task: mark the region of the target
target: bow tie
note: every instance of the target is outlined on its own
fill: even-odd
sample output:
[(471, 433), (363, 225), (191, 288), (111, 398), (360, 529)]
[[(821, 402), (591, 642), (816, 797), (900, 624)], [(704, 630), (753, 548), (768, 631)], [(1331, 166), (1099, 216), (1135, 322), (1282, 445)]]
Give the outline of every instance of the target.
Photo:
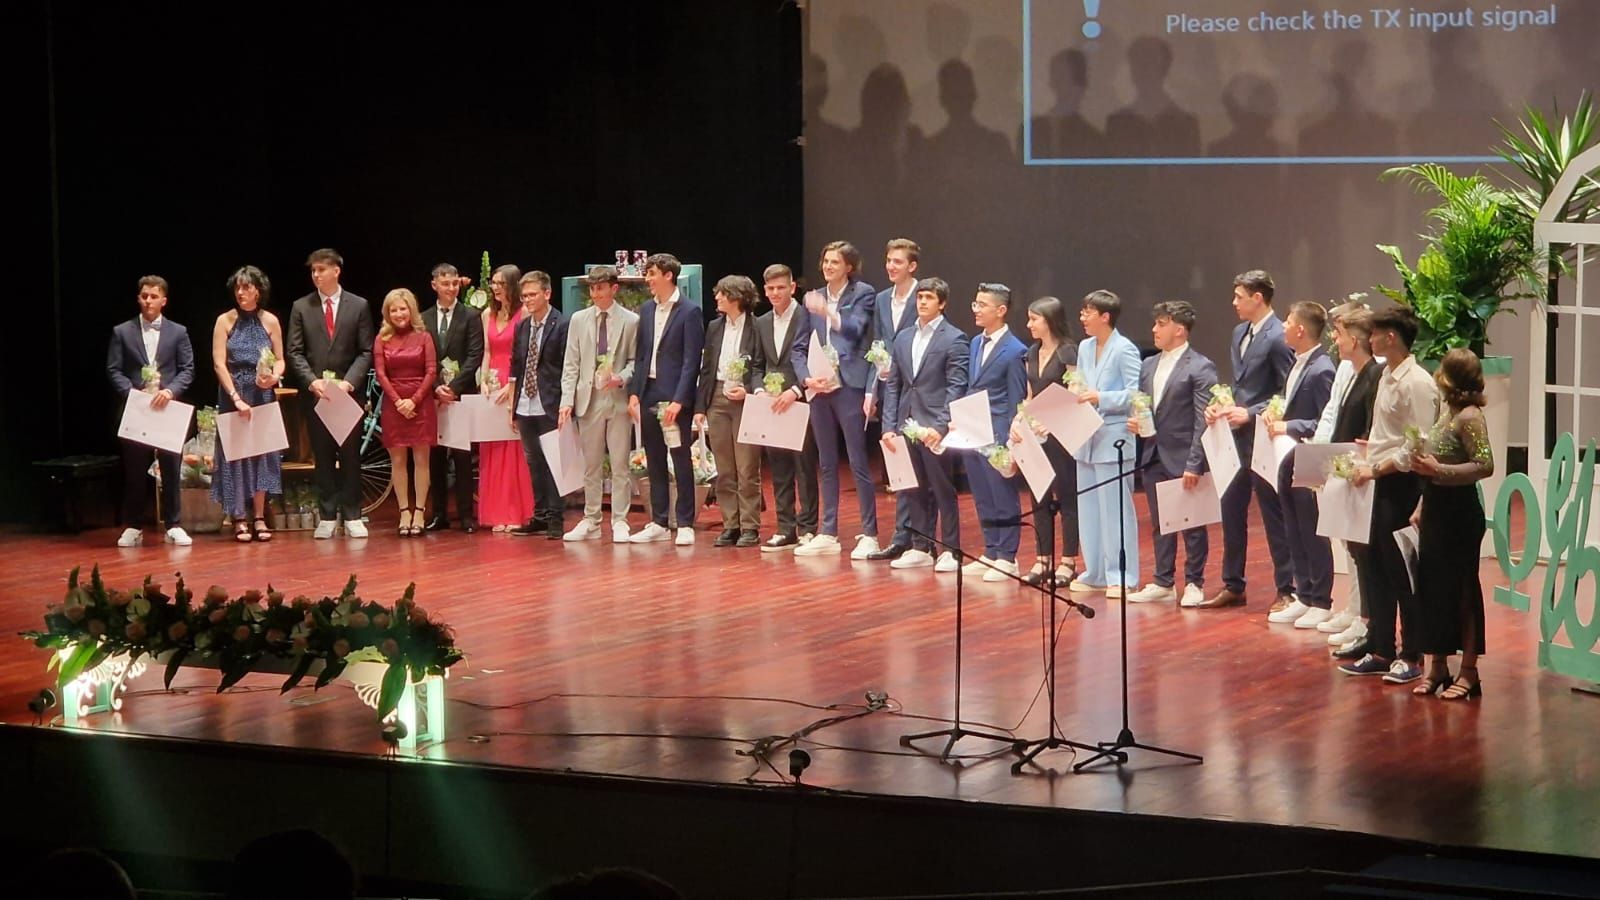
[(150, 331), (159, 331), (161, 328), (161, 323), (159, 319), (155, 322), (142, 322), (143, 330)]

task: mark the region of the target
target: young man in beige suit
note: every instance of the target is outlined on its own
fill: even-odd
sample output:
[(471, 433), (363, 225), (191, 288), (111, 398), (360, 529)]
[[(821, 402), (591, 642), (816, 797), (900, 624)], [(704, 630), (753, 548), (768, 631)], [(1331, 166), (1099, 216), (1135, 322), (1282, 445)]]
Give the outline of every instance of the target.
[(632, 426), (628, 411), (627, 385), (633, 374), (637, 340), (638, 316), (615, 302), (619, 281), (615, 268), (602, 266), (591, 269), (586, 277), (591, 305), (573, 314), (569, 324), (561, 387), (559, 422), (562, 426), (575, 417), (585, 464), (585, 506), (583, 518), (562, 537), (568, 542), (600, 538), (604, 461), (609, 453), (611, 472), (612, 541), (625, 544), (631, 536), (626, 520), (631, 501), (631, 482), (628, 465)]

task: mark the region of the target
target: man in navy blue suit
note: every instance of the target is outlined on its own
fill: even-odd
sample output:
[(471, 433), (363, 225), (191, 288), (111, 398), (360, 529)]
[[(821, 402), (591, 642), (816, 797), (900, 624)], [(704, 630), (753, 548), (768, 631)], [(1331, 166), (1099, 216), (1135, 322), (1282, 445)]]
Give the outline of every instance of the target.
[[(917, 321), (919, 314), (917, 299), (920, 246), (914, 241), (904, 238), (896, 238), (886, 243), (885, 270), (890, 282), (889, 287), (877, 294), (874, 301), (874, 342), (881, 341), (892, 354), (896, 339)], [(893, 560), (905, 553), (912, 543), (908, 527), (912, 521), (912, 504), (917, 501), (907, 491), (895, 494), (895, 529), (889, 545), (867, 556), (868, 560)], [(883, 405), (887, 375), (883, 368), (875, 373), (875, 386), (868, 396), (868, 402)], [(885, 418), (882, 422), (882, 431), (886, 435), (895, 429), (896, 424)]]
[[(817, 556), (840, 552), (838, 516), (839, 490), (839, 442), (842, 435), (855, 484), (861, 519), (861, 533), (850, 558), (862, 561), (878, 549), (874, 484), (867, 453), (866, 422), (866, 394), (876, 374), (865, 358), (873, 328), (875, 291), (859, 278), (860, 252), (848, 242), (836, 241), (826, 245), (819, 264), (825, 287), (806, 294), (805, 314), (790, 352), (796, 374), (812, 399), (810, 425), (817, 443), (822, 511), (818, 535), (794, 551), (798, 556)], [(838, 361), (834, 378), (813, 375), (808, 360), (813, 333), (824, 348), (831, 348)]]
[[(187, 329), (162, 315), (168, 299), (168, 282), (160, 276), (150, 275), (139, 279), (138, 316), (115, 327), (108, 350), (107, 371), (113, 388), (124, 403), (131, 392), (144, 391), (152, 394), (151, 407), (159, 410), (184, 393), (193, 382), (194, 356)], [(142, 544), (141, 526), (149, 520), (150, 480), (149, 471), (153, 452), (161, 475), (161, 516), (166, 542), (187, 547), (193, 541), (181, 526), (180, 505), (180, 454), (157, 450), (125, 439), (121, 441), (124, 464), (124, 495), (122, 517), (125, 528), (117, 542), (121, 548)], [(154, 367), (157, 378), (147, 382), (142, 373), (146, 367)]]
[(1242, 467), (1231, 485), (1220, 485), (1224, 549), (1221, 591), (1200, 605), (1205, 609), (1245, 605), (1245, 566), (1249, 537), (1248, 516), (1251, 493), (1255, 495), (1265, 529), (1274, 569), (1276, 598), (1269, 612), (1277, 612), (1294, 600), (1293, 570), (1281, 509), (1274, 487), (1251, 470), (1255, 417), (1264, 411), (1273, 396), (1281, 395), (1295, 355), (1285, 342), (1282, 322), (1274, 315), (1271, 304), (1275, 288), (1272, 277), (1262, 270), (1252, 270), (1235, 277), (1232, 303), (1241, 322), (1233, 332), (1230, 347), (1235, 405), (1229, 408), (1210, 406), (1205, 412), (1207, 424), (1224, 417), (1232, 428)]
[[(1315, 492), (1309, 488), (1292, 486), (1294, 452), (1288, 454), (1278, 472), (1277, 488), (1290, 546), (1295, 582), (1295, 600), (1279, 611), (1268, 614), (1269, 623), (1292, 623), (1297, 629), (1312, 629), (1331, 618), (1333, 571), (1331, 541), (1316, 534), (1318, 512)], [(1301, 442), (1313, 436), (1331, 394), (1336, 368), (1322, 344), (1327, 318), (1326, 309), (1316, 302), (1299, 302), (1292, 307), (1285, 324), (1285, 341), (1297, 357), (1286, 381), (1284, 413), (1281, 418), (1268, 418), (1268, 429), (1275, 435), (1285, 435)]]
[(950, 289), (942, 278), (930, 277), (917, 282), (914, 324), (894, 338), (889, 378), (885, 382), (882, 412), (884, 453), (896, 452), (892, 439), (911, 420), (928, 429), (920, 441), (905, 442), (920, 486), (897, 493), (910, 513), (909, 526), (921, 534), (908, 534), (910, 547), (889, 563), (894, 568), (934, 567), (936, 572), (954, 572), (959, 564), (950, 549), (939, 553), (926, 535), (932, 535), (937, 517), (940, 541), (949, 547), (960, 548), (958, 505), (954, 484), (954, 454), (936, 452), (950, 422), (949, 404), (967, 393), (970, 346), (968, 337), (943, 317)]
[(513, 535), (526, 536), (543, 533), (549, 541), (562, 539), (564, 504), (539, 437), (557, 429), (568, 324), (561, 311), (551, 306), (551, 280), (549, 274), (535, 270), (522, 276), (517, 287), (525, 313), (514, 334), (509, 383), (513, 395), (512, 424), (519, 434), (534, 491), (534, 508), (532, 520), (511, 530)]
[[(695, 411), (697, 384), (704, 342), (704, 323), (700, 308), (683, 298), (676, 282), (682, 267), (675, 255), (653, 254), (646, 261), (645, 281), (653, 297), (639, 308), (638, 343), (633, 377), (629, 387), (629, 413), (641, 425), (649, 476), (653, 521), (629, 537), (632, 543), (645, 543), (673, 539), (678, 546), (694, 545), (695, 494), (691, 455), (690, 425)], [(677, 526), (675, 537), (668, 529), (669, 477), (674, 478), (678, 491), (675, 513)], [(677, 445), (669, 449), (665, 435), (667, 428), (677, 432)], [(672, 471), (669, 476), (668, 454), (672, 458)], [(657, 407), (665, 405), (658, 419)]]
[[(994, 444), (1007, 444), (1012, 422), (1027, 391), (1026, 346), (1005, 326), (1011, 293), (1007, 285), (981, 282), (971, 308), (981, 333), (971, 341), (967, 396), (987, 391)], [(1005, 574), (1017, 575), (1016, 555), (1020, 541), (1020, 502), (1016, 485), (996, 469), (980, 454), (968, 451), (962, 454), (985, 544), (982, 560), (971, 563), (967, 574), (981, 574), (985, 582), (1005, 581)]]
[[(1154, 557), (1153, 582), (1127, 596), (1130, 602), (1169, 602), (1176, 598), (1176, 561), (1178, 533), (1162, 534), (1156, 484), (1181, 478), (1185, 490), (1193, 489), (1208, 468), (1201, 441), (1205, 427), (1204, 411), (1209, 404), (1211, 389), (1217, 382), (1215, 363), (1189, 345), (1190, 333), (1198, 320), (1193, 305), (1185, 301), (1156, 303), (1153, 310), (1152, 338), (1159, 353), (1142, 361), (1140, 390), (1150, 396), (1156, 435), (1142, 442), (1144, 484), (1150, 512)], [(1206, 525), (1182, 530), (1185, 551), (1185, 584), (1179, 605), (1197, 608), (1204, 600), (1202, 592), (1209, 551), (1209, 537)], [(1137, 417), (1129, 417), (1128, 432), (1138, 434)]]

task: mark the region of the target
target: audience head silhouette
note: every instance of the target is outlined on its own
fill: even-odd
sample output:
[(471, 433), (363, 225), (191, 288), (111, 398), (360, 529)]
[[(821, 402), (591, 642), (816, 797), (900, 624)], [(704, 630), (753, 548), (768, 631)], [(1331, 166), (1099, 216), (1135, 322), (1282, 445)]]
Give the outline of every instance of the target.
[[(306, 900), (351, 900), (356, 894), (356, 879), (353, 867), (342, 851), (325, 837), (308, 829), (297, 829), (269, 835), (254, 840), (241, 849), (235, 859), (232, 880), (227, 896), (231, 900), (265, 900), (292, 896)], [(291, 873), (292, 882), (263, 876), (278, 869)], [(285, 860), (293, 860), (292, 868), (283, 870)]]
[(70, 848), (54, 851), (42, 860), (34, 873), (25, 897), (58, 900), (135, 900), (137, 893), (131, 881), (120, 865), (102, 852), (91, 849)]
[(581, 874), (544, 886), (528, 895), (528, 900), (679, 900), (682, 895), (668, 883), (643, 871), (614, 867)]

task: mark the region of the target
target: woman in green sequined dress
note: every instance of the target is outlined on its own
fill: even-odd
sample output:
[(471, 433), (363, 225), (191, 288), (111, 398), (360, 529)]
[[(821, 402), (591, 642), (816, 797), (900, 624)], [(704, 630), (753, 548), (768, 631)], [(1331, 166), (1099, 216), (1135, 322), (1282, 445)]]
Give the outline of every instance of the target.
[[(1415, 646), (1428, 655), (1427, 679), (1413, 691), (1420, 696), (1435, 693), (1445, 700), (1464, 700), (1482, 695), (1476, 661), (1484, 651), (1484, 604), (1479, 575), (1479, 550), (1485, 530), (1485, 517), (1477, 483), (1494, 472), (1494, 462), (1483, 412), (1484, 384), (1480, 360), (1470, 349), (1454, 349), (1443, 357), (1436, 377), (1446, 408), (1428, 438), (1425, 450), (1413, 460), (1412, 471), (1426, 479), (1417, 514), (1412, 518), (1419, 531), (1417, 585), (1421, 635)], [(1463, 659), (1458, 674), (1451, 676), (1448, 658), (1459, 651)]]

